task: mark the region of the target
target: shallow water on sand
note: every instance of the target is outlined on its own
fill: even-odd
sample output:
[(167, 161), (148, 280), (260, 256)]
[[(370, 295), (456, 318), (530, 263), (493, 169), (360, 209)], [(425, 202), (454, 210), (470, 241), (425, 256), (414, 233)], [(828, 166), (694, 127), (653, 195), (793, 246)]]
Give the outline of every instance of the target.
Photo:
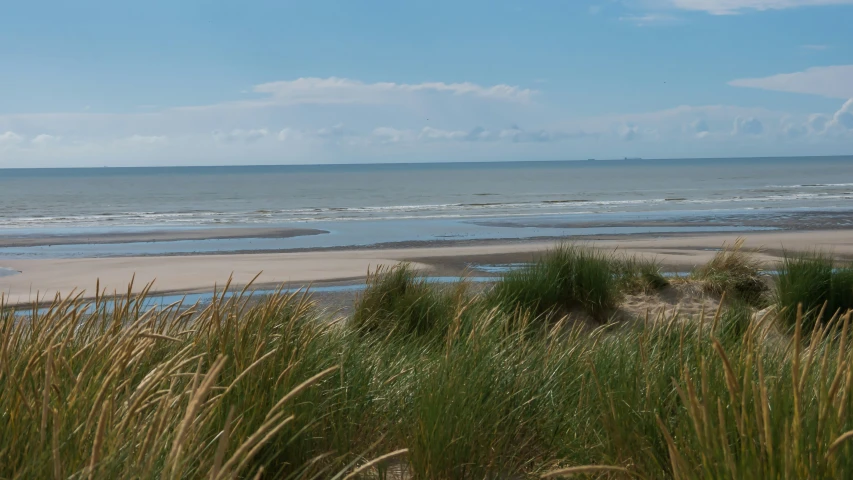
[(333, 248), (414, 242), (429, 242), (504, 239), (553, 238), (572, 236), (710, 232), (732, 232), (773, 229), (770, 227), (714, 226), (691, 226), (587, 227), (581, 228), (541, 227), (519, 228), (470, 225), (463, 222), (420, 220), (400, 220), (402, 221), (361, 222), (354, 224), (330, 225), (329, 234), (283, 238), (246, 238), (90, 244), (24, 246), (0, 248), (0, 258), (66, 258), (190, 254), (217, 254), (247, 252), (266, 252), (326, 248)]
[(0, 277), (5, 277), (15, 275), (21, 273), (16, 270), (8, 268), (2, 267), (0, 267)]
[[(144, 299), (143, 310), (155, 308), (160, 309), (179, 304), (183, 309), (198, 304), (204, 305), (212, 301), (214, 296), (214, 291), (207, 292), (180, 294), (151, 294)], [(363, 283), (354, 284), (290, 287), (279, 289), (265, 289), (249, 290), (245, 293), (245, 297), (257, 297), (280, 293), (299, 293), (307, 291), (312, 294), (355, 292), (363, 291), (367, 286)], [(424, 278), (428, 283), (448, 284), (460, 281), (460, 277), (442, 276), (429, 276)], [(497, 277), (491, 276), (465, 276), (464, 280), (475, 283), (483, 283), (496, 281)], [(217, 294), (218, 298), (228, 299), (240, 295), (241, 291), (230, 291)], [(28, 316), (32, 314), (32, 307), (23, 307), (15, 309), (18, 316)], [(114, 300), (107, 299), (105, 303), (107, 311), (112, 311), (115, 304)], [(94, 310), (94, 305), (90, 304), (83, 312), (90, 313)], [(50, 309), (47, 307), (37, 308), (39, 314), (45, 313)]]

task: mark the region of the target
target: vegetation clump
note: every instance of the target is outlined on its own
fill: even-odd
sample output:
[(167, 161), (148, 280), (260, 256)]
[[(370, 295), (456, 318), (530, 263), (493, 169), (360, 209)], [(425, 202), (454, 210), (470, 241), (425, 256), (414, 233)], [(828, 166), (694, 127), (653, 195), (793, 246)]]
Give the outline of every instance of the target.
[(366, 332), (379, 332), (385, 334), (395, 332), (401, 334), (423, 336), (428, 335), (443, 336), (453, 321), (458, 310), (469, 301), (467, 285), (463, 280), (451, 286), (431, 284), (409, 264), (403, 263), (391, 267), (381, 266), (368, 274), (365, 290), (358, 297), (351, 323), (356, 329)]
[(604, 321), (618, 304), (620, 293), (614, 258), (611, 254), (597, 250), (568, 244), (562, 244), (546, 252), (535, 262), (523, 268), (506, 273), (496, 284), (490, 294), (491, 303), (506, 312), (526, 312), (537, 318), (553, 319), (566, 314), (576, 308), (581, 309), (597, 320)]
[(706, 291), (720, 295), (726, 294), (727, 298), (735, 298), (755, 306), (762, 306), (766, 301), (766, 294), (768, 287), (761, 276), (762, 263), (755, 257), (754, 252), (745, 251), (743, 247), (744, 239), (740, 237), (734, 244), (729, 246), (725, 245), (708, 263), (694, 270), (692, 276), (701, 282)]
[(748, 330), (752, 322), (754, 311), (748, 303), (742, 299), (734, 298), (727, 303), (720, 315), (718, 329), (715, 333), (726, 345), (737, 344), (742, 341)]
[(663, 275), (661, 266), (657, 261), (645, 259), (635, 256), (627, 256), (615, 261), (615, 269), (621, 291), (630, 294), (643, 293), (648, 294), (652, 294), (661, 290), (668, 286), (671, 282)]
[[(59, 300), (45, 310), (22, 317), (0, 305), (0, 478), (242, 478), (258, 476), (304, 478), (346, 471), (347, 457), (337, 455), (312, 463), (322, 445), (335, 440), (335, 431), (325, 429), (317, 412), (338, 410), (340, 399), (330, 394), (339, 383), (341, 336), (324, 330), (307, 296), (292, 294), (275, 294), (248, 308), (248, 296), (216, 297), (207, 308), (174, 305), (164, 309), (146, 310), (146, 294), (81, 302), (78, 296)], [(304, 432), (309, 429), (328, 438), (319, 444)]]
[(790, 326), (794, 325), (799, 304), (805, 314), (805, 329), (810, 332), (817, 321), (818, 312), (822, 310), (827, 314), (822, 317), (827, 319), (837, 312), (843, 314), (853, 307), (853, 268), (847, 265), (838, 265), (830, 255), (816, 251), (811, 253), (786, 254), (779, 268), (776, 283), (775, 295), (777, 303), (782, 310), (782, 319)]

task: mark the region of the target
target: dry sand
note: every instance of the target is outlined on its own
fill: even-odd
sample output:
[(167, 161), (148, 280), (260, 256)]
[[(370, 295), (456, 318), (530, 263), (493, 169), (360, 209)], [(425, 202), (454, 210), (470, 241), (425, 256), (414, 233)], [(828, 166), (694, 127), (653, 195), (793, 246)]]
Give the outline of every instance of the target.
[[(222, 285), (233, 275), (233, 285), (244, 285), (259, 273), (257, 285), (302, 284), (363, 279), (368, 268), (411, 260), (420, 268), (431, 270), (441, 275), (459, 275), (471, 264), (506, 263), (527, 261), (555, 244), (554, 240), (473, 245), (400, 248), (220, 255), (68, 259), (0, 260), (0, 266), (22, 272), (14, 275), (0, 277), (0, 288), (9, 303), (31, 303), (37, 300), (51, 299), (57, 292), (63, 295), (82, 289), (93, 294), (96, 280), (100, 278), (100, 286), (108, 292), (126, 291), (129, 281), (135, 276), (134, 289), (138, 291), (147, 283), (155, 281), (153, 291), (162, 292), (210, 291), (215, 284)], [(709, 260), (724, 242), (733, 243), (739, 235), (727, 233), (668, 236), (632, 236), (577, 240), (598, 247), (657, 258), (666, 268), (684, 271)], [(793, 251), (817, 248), (830, 251), (842, 258), (853, 258), (853, 230), (830, 230), (826, 231), (799, 231), (753, 232), (745, 235), (747, 248), (763, 248), (762, 259), (768, 262), (769, 269), (785, 249)]]

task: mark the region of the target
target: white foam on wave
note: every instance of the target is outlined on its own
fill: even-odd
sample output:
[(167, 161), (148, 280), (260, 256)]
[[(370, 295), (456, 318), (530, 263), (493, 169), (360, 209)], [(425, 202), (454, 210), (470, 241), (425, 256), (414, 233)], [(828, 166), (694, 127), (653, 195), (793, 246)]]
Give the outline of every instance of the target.
[(784, 185), (766, 185), (765, 188), (819, 188), (828, 187), (832, 188), (839, 187), (853, 187), (853, 183), (817, 183), (815, 184), (806, 184)]
[(726, 198), (668, 198), (599, 200), (570, 198), (555, 200), (520, 202), (461, 203), (408, 205), (300, 208), (290, 209), (268, 209), (245, 212), (223, 212), (202, 210), (169, 212), (125, 212), (56, 216), (0, 217), (0, 228), (90, 227), (161, 226), (206, 226), (250, 224), (254, 225), (293, 222), (322, 222), (372, 220), (437, 219), (476, 218), (481, 217), (592, 213), (631, 212), (642, 211), (643, 206), (668, 207), (684, 205), (722, 206), (728, 204), (745, 204), (742, 208), (755, 208), (747, 204), (765, 205), (771, 203), (847, 200), (853, 199), (853, 193), (793, 192), (788, 194), (776, 194), (757, 196), (733, 196)]

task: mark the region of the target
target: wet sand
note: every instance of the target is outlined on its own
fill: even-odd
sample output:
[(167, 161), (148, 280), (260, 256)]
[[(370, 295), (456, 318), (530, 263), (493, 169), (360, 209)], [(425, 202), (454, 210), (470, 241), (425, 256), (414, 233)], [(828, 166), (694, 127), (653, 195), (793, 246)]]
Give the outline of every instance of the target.
[[(286, 282), (293, 285), (334, 282), (356, 282), (364, 278), (369, 268), (405, 261), (414, 262), (417, 267), (436, 275), (462, 275), (474, 265), (527, 262), (556, 243), (554, 239), (528, 241), (485, 241), (462, 245), (445, 245), (274, 253), (60, 259), (0, 260), (0, 267), (20, 273), (0, 277), (0, 291), (5, 295), (7, 303), (24, 304), (51, 298), (57, 293), (65, 295), (82, 289), (93, 294), (97, 278), (103, 291), (126, 292), (130, 281), (135, 276), (134, 291), (140, 291), (148, 282), (154, 282), (154, 292), (209, 292), (215, 284), (221, 287), (231, 275), (233, 286), (243, 286), (261, 272), (255, 283), (258, 287), (272, 287)], [(573, 240), (601, 248), (655, 258), (671, 271), (686, 271), (709, 260), (725, 242), (733, 243), (739, 235), (730, 233), (716, 234), (644, 235), (590, 238), (584, 237)], [(853, 230), (753, 232), (746, 234), (746, 248), (763, 248), (760, 258), (770, 264), (778, 260), (783, 251), (821, 249), (846, 259), (853, 259)]]
[(294, 237), (327, 234), (326, 230), (302, 228), (267, 228), (227, 227), (219, 228), (174, 229), (155, 230), (125, 231), (114, 233), (46, 235), (34, 234), (24, 234), (20, 235), (6, 234), (0, 236), (0, 248), (9, 247), (21, 247), (59, 245), (112, 244), (143, 242), (164, 242), (190, 240), (205, 240), (251, 238), (290, 238)]

